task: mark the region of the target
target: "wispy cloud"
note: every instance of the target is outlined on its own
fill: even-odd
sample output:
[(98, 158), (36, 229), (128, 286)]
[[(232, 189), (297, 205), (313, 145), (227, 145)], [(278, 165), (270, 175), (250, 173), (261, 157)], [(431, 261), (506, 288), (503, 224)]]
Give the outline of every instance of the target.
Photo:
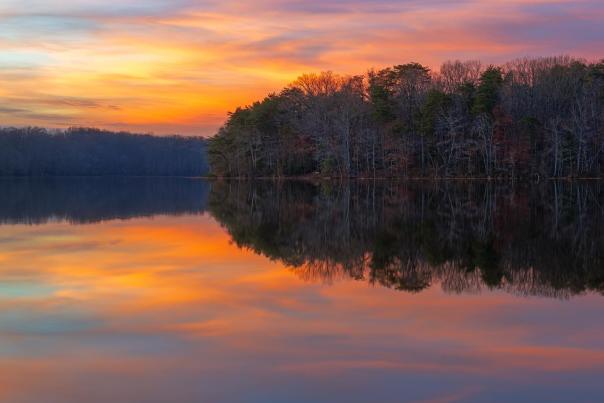
[[(220, 125), (227, 111), (278, 89), (304, 71), (329, 69), (344, 73), (359, 73), (372, 66), (377, 67), (414, 60), (436, 67), (448, 58), (481, 58), (488, 62), (499, 62), (516, 56), (570, 53), (589, 58), (604, 57), (604, 4), (595, 0), (463, 0), (454, 2), (442, 0), (338, 0), (330, 1), (260, 0), (252, 3), (239, 0), (178, 0), (122, 1), (118, 4), (93, 0), (31, 0), (25, 8), (20, 0), (4, 0), (0, 6), (0, 99), (9, 107), (64, 117), (63, 123), (143, 128), (160, 133), (170, 126), (187, 133), (210, 134)], [(0, 110), (0, 119), (11, 124), (54, 124), (52, 120), (31, 122), (21, 115)], [(36, 101), (40, 93), (49, 96)]]

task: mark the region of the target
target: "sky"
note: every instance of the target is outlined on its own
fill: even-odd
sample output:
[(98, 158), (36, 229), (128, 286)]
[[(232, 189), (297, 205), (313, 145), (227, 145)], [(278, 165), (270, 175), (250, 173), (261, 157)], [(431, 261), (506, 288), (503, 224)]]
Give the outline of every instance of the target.
[(277, 91), (303, 73), (331, 70), (341, 74), (360, 74), (371, 68), (416, 61), (436, 69), (444, 61), (454, 59), (480, 59), (486, 63), (500, 63), (517, 57), (568, 54), (593, 60), (604, 58), (604, 2), (600, 0), (343, 0), (319, 1), (267, 0), (122, 0), (118, 2), (102, 0), (0, 0), (0, 125), (57, 127), (86, 126), (160, 134), (212, 135), (227, 117), (227, 112)]

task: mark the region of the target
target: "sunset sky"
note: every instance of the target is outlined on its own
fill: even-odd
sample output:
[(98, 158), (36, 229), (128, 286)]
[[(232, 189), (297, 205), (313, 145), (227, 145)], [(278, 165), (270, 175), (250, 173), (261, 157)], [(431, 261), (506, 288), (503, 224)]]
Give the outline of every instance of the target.
[(31, 125), (51, 127), (87, 126), (169, 134), (211, 135), (224, 120), (228, 111), (278, 90), (304, 72), (331, 70), (340, 73), (364, 73), (368, 68), (415, 61), (437, 68), (441, 62), (450, 59), (476, 59), (496, 63), (522, 56), (567, 54), (592, 59), (604, 58), (604, 2), (600, 0), (352, 0), (311, 1), (275, 0), (238, 1), (226, 0), (122, 0), (118, 2), (94, 0), (0, 0), (0, 125)]

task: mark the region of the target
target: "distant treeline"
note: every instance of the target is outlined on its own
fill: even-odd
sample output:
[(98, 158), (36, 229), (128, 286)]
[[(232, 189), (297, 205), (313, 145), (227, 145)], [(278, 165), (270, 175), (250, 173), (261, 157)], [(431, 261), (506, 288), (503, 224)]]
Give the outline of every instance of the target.
[(603, 176), (604, 167), (604, 60), (596, 64), (564, 56), (552, 58), (519, 59), (500, 66), (484, 66), (478, 61), (444, 63), (437, 73), (415, 62), (369, 72), (365, 75), (342, 77), (329, 72), (305, 75), (283, 90), (249, 106), (237, 109), (209, 143), (209, 158), (211, 170), (215, 175), (240, 177), (317, 175), (347, 177), (567, 177)]
[(208, 168), (206, 158), (205, 140), (200, 138), (173, 136), (162, 137), (121, 132), (117, 133), (87, 128), (73, 128), (63, 131), (38, 128), (0, 128), (0, 176), (82, 176), (105, 175), (160, 176), (198, 176), (207, 174)]

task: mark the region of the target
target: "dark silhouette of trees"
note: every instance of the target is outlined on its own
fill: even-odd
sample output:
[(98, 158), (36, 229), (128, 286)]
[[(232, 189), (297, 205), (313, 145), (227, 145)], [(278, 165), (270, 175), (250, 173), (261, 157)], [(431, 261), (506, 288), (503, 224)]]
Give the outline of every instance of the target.
[(443, 182), (437, 183), (362, 181), (317, 183), (289, 181), (220, 181), (213, 184), (208, 205), (209, 212), (228, 230), (236, 244), (285, 263), (303, 278), (330, 282), (344, 276), (405, 291), (418, 292), (436, 283), (449, 292), (474, 292), (484, 289), (500, 289), (520, 295), (540, 295), (564, 298), (589, 291), (604, 293), (604, 188), (598, 183), (549, 182), (540, 186), (526, 186), (507, 182)]
[(213, 175), (229, 177), (277, 177), (310, 175), (340, 177), (583, 177), (602, 176), (604, 168), (604, 61), (596, 63), (564, 56), (560, 57), (515, 60), (502, 66), (483, 67), (478, 61), (445, 63), (437, 73), (416, 62), (368, 72), (365, 76), (342, 77), (330, 72), (304, 75), (282, 91), (232, 113), (226, 123), (209, 142), (209, 161)]
[(500, 90), (503, 84), (502, 70), (498, 67), (490, 66), (481, 74), (474, 101), (473, 110), (473, 114), (483, 114), (481, 113), (492, 115), (494, 110), (498, 103)]
[(149, 135), (138, 135), (127, 133), (117, 133), (85, 128), (72, 128), (65, 131), (51, 131), (39, 128), (0, 128), (0, 176), (100, 176), (109, 175), (154, 176), (199, 176), (207, 174), (208, 168), (206, 159), (205, 140), (200, 138), (172, 136), (168, 137), (160, 137)]

